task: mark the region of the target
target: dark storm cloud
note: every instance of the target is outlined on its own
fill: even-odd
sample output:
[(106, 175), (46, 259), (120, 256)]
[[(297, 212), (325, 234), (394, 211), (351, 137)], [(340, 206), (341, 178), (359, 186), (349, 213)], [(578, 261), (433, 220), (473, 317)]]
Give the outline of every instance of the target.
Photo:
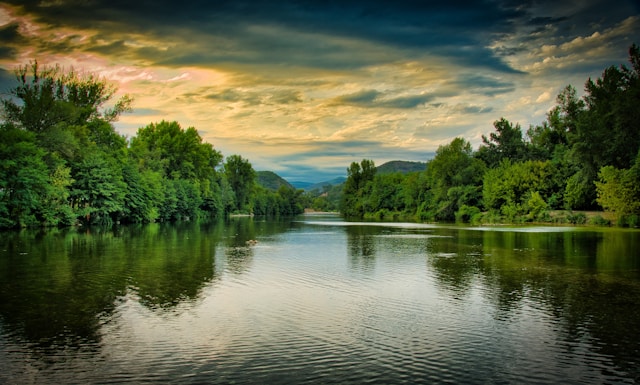
[[(107, 53), (120, 52), (125, 49), (119, 37), (128, 33), (146, 34), (157, 39), (180, 40), (187, 43), (157, 53), (156, 61), (174, 65), (198, 64), (224, 61), (247, 62), (254, 61), (297, 64), (327, 68), (366, 65), (370, 59), (365, 55), (353, 55), (348, 46), (342, 43), (327, 41), (324, 37), (355, 39), (367, 42), (372, 45), (400, 50), (406, 55), (432, 55), (452, 58), (461, 64), (487, 68), (499, 71), (515, 72), (510, 66), (486, 47), (486, 41), (495, 35), (512, 32), (515, 21), (527, 17), (525, 10), (493, 1), (476, 2), (455, 0), (444, 3), (413, 1), (324, 1), (192, 1), (188, 2), (158, 1), (64, 1), (51, 2), (10, 0), (41, 21), (55, 28), (62, 26), (93, 29), (114, 42), (91, 49)], [(289, 32), (271, 36), (255, 26), (277, 28)], [(384, 60), (383, 55), (374, 53), (377, 60)]]
[(384, 93), (374, 90), (362, 90), (358, 92), (340, 96), (333, 99), (328, 104), (332, 106), (346, 105), (367, 108), (389, 108), (408, 109), (417, 107), (425, 104), (434, 99), (434, 95), (424, 94), (411, 95), (407, 96), (390, 97), (386, 97)]
[(19, 42), (22, 38), (22, 37), (18, 31), (19, 25), (18, 23), (11, 23), (0, 27), (0, 40), (5, 44), (15, 44)]
[(265, 91), (239, 91), (236, 89), (230, 88), (215, 92), (211, 92), (199, 95), (193, 93), (184, 95), (188, 97), (199, 97), (210, 100), (226, 102), (241, 102), (248, 106), (254, 106), (266, 104), (289, 104), (302, 102), (302, 93), (298, 91), (285, 89), (281, 90)]
[(13, 58), (18, 50), (18, 46), (24, 43), (24, 39), (18, 30), (20, 24), (16, 23), (11, 23), (0, 27), (0, 40), (2, 43), (0, 46), (0, 59), (9, 58)]
[(480, 94), (487, 96), (493, 96), (506, 93), (513, 92), (516, 86), (513, 82), (507, 81), (484, 75), (476, 74), (470, 75), (460, 75), (454, 80), (450, 82), (450, 85), (458, 89), (464, 90), (469, 93)]

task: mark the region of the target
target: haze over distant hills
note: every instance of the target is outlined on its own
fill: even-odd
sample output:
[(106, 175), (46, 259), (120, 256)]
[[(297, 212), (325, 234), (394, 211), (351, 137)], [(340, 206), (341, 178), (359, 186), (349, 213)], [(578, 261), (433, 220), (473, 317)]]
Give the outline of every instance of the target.
[(303, 189), (306, 191), (311, 191), (317, 189), (321, 189), (325, 186), (332, 186), (341, 184), (346, 181), (346, 177), (337, 177), (330, 180), (325, 181), (316, 183), (296, 181), (289, 182), (296, 188)]
[[(345, 182), (347, 176), (341, 176), (328, 180), (316, 183), (300, 181), (288, 181), (271, 171), (258, 171), (258, 183), (267, 188), (276, 190), (282, 185), (310, 191), (317, 189), (321, 189), (326, 186), (333, 186), (341, 184)], [(376, 167), (377, 173), (382, 174), (398, 172), (406, 174), (406, 173), (422, 171), (427, 167), (425, 162), (404, 161), (396, 160), (390, 161)]]

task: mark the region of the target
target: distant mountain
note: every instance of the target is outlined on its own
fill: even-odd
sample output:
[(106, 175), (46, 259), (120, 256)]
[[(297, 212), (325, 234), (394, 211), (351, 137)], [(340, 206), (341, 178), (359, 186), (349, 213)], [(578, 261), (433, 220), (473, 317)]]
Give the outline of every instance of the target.
[(345, 177), (336, 177), (336, 178), (326, 181), (313, 184), (304, 189), (307, 191), (310, 191), (318, 189), (321, 190), (326, 186), (334, 186), (339, 185), (345, 182), (347, 178)]
[(297, 189), (309, 190), (308, 189), (308, 187), (313, 185), (315, 183), (310, 182), (296, 181), (290, 181), (292, 182), (288, 182), (292, 185)]
[[(406, 161), (401, 161), (397, 160), (385, 163), (380, 166), (376, 167), (376, 172), (379, 174), (383, 174), (399, 172), (404, 174), (414, 172), (426, 170), (426, 163), (422, 162)], [(298, 181), (287, 182), (296, 189), (302, 189), (306, 191), (321, 190), (326, 186), (336, 186), (342, 184), (346, 181), (347, 177), (337, 177), (330, 180), (317, 183)]]
[(394, 173), (399, 172), (404, 174), (413, 172), (422, 171), (426, 170), (426, 163), (422, 162), (402, 161), (397, 160), (395, 161), (390, 161), (381, 165), (376, 168), (376, 173), (381, 174)]
[(265, 188), (273, 190), (277, 190), (283, 185), (290, 188), (294, 188), (294, 186), (284, 179), (275, 173), (270, 171), (257, 171), (257, 183)]

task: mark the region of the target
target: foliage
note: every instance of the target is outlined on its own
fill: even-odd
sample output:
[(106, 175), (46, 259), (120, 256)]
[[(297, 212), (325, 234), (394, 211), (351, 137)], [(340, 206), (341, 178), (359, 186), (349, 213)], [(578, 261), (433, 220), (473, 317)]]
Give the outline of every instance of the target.
[(36, 146), (35, 137), (32, 133), (19, 129), (10, 124), (3, 124), (0, 128), (3, 140), (0, 144), (0, 227), (27, 226), (37, 223), (36, 216), (43, 203), (40, 198), (47, 193), (48, 173), (46, 165), (43, 160), (44, 151)]
[[(459, 137), (440, 147), (428, 163), (392, 162), (379, 173), (371, 159), (352, 163), (347, 170), (347, 178), (343, 185), (325, 186), (308, 193), (295, 189), (272, 174), (255, 172), (250, 162), (237, 154), (224, 158), (191, 127), (184, 129), (176, 122), (152, 123), (139, 129), (129, 140), (116, 132), (112, 122), (132, 105), (129, 96), (114, 102), (115, 87), (97, 76), (31, 63), (16, 69), (17, 85), (1, 98), (0, 151), (0, 228), (35, 226), (64, 226), (83, 221), (91, 223), (172, 221), (224, 215), (237, 211), (259, 215), (296, 215), (308, 207), (323, 211), (339, 209), (345, 217), (386, 219), (413, 218), (425, 221), (496, 222), (552, 221), (549, 210), (568, 209), (567, 222), (587, 223), (586, 215), (571, 210), (606, 210), (614, 213), (619, 224), (635, 226), (640, 218), (640, 102), (640, 48), (634, 44), (629, 49), (630, 66), (607, 67), (600, 78), (586, 80), (584, 97), (579, 98), (573, 85), (565, 86), (542, 124), (529, 127), (524, 138), (521, 126), (504, 118), (494, 121), (494, 131), (482, 138), (482, 143), (475, 152), (468, 141)], [(607, 222), (596, 217), (595, 223)]]
[(512, 163), (506, 160), (496, 168), (487, 171), (484, 177), (483, 190), (483, 195), (484, 203), (487, 208), (498, 208), (506, 203), (523, 203), (528, 194), (535, 192), (542, 196), (542, 199), (547, 198), (554, 187), (550, 177), (553, 173), (553, 167), (550, 161), (528, 161), (520, 163)]
[(495, 133), (491, 133), (489, 137), (482, 136), (483, 145), (479, 148), (477, 156), (484, 161), (486, 165), (492, 168), (498, 165), (505, 159), (516, 161), (524, 160), (526, 156), (525, 149), (525, 143), (522, 136), (522, 131), (519, 124), (514, 125), (504, 118), (494, 122)]
[(568, 222), (572, 224), (576, 224), (581, 225), (579, 224), (584, 224), (587, 222), (587, 218), (585, 213), (581, 212), (575, 214), (571, 212), (567, 215), (567, 218)]
[(311, 190), (307, 195), (311, 201), (310, 204), (311, 208), (317, 211), (338, 211), (343, 198), (343, 184), (338, 184), (334, 185), (325, 185), (320, 189)]
[(352, 162), (350, 166), (347, 170), (347, 179), (344, 184), (342, 201), (340, 210), (342, 214), (348, 217), (362, 218), (369, 209), (369, 203), (370, 193), (372, 189), (372, 185), (376, 172), (375, 163), (371, 160), (363, 159), (360, 164), (356, 162)]
[(103, 155), (98, 152), (93, 152), (74, 167), (74, 181), (71, 187), (70, 199), (72, 208), (89, 223), (110, 223), (119, 220), (124, 210), (124, 201), (127, 187), (123, 180), (121, 171), (108, 162)]
[(482, 214), (478, 207), (472, 206), (462, 205), (459, 209), (455, 214), (455, 221), (462, 223), (472, 223), (474, 224), (479, 222)]
[(278, 190), (280, 186), (285, 186), (289, 188), (294, 188), (291, 184), (281, 177), (275, 173), (270, 171), (256, 171), (256, 182), (260, 185), (266, 188), (274, 191)]
[(251, 212), (250, 202), (254, 189), (256, 174), (253, 168), (248, 160), (243, 158), (239, 155), (232, 155), (227, 158), (224, 167), (225, 176), (229, 184), (235, 195), (235, 203), (233, 208), (238, 211), (242, 211)]
[(594, 217), (590, 218), (589, 223), (596, 226), (607, 226), (611, 225), (611, 221), (602, 217), (601, 215), (595, 215)]
[(597, 201), (604, 209), (615, 213), (619, 220), (624, 221), (624, 217), (629, 217), (640, 214), (640, 153), (639, 153), (633, 166), (629, 169), (618, 169), (612, 166), (606, 166), (601, 168), (599, 174), (599, 181), (595, 182), (598, 195)]
[(424, 215), (429, 219), (450, 221), (454, 220), (456, 211), (463, 206), (479, 206), (481, 198), (482, 175), (486, 172), (484, 163), (473, 155), (470, 143), (461, 138), (455, 138), (450, 144), (439, 147), (434, 158), (428, 164), (426, 172), (427, 202), (423, 207)]
[(285, 186), (284, 185), (275, 191), (257, 185), (255, 193), (253, 211), (254, 215), (278, 216), (282, 215), (287, 216), (300, 214), (304, 212), (305, 207), (309, 207), (310, 203), (305, 195), (303, 190)]
[(376, 175), (391, 173), (398, 173), (405, 174), (424, 171), (426, 167), (426, 163), (422, 162), (398, 161), (390, 161), (376, 167)]
[(79, 74), (73, 68), (67, 71), (59, 66), (49, 67), (40, 65), (35, 61), (28, 65), (20, 66), (15, 72), (18, 85), (9, 92), (12, 97), (2, 99), (2, 105), (6, 121), (15, 124), (19, 127), (38, 134), (51, 130), (62, 124), (70, 126), (81, 125), (89, 121), (96, 120), (114, 121), (122, 113), (130, 110), (132, 100), (127, 95), (116, 102), (114, 108), (106, 110), (100, 110), (113, 96), (116, 89), (103, 79), (90, 74)]

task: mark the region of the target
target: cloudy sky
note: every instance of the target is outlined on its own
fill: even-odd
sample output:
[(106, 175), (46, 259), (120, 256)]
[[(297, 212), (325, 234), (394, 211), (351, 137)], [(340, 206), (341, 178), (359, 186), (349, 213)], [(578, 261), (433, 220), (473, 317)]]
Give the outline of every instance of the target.
[(0, 3), (0, 93), (9, 90), (15, 67), (34, 59), (43, 64), (57, 64), (101, 75), (135, 99), (134, 112), (123, 116), (116, 124), (117, 131), (132, 137), (139, 127), (162, 120), (177, 121), (185, 128), (191, 126), (226, 156), (238, 154), (250, 160), (256, 170), (273, 170), (287, 179), (316, 182), (343, 175), (351, 162), (367, 158), (379, 165), (390, 160), (427, 161), (438, 147), (461, 135), (477, 148), (483, 135), (493, 131), (493, 122), (502, 117), (526, 127), (543, 121), (557, 94), (570, 83), (580, 92), (589, 77), (598, 78), (606, 66), (627, 64), (627, 50), (633, 42), (640, 44), (640, 7), (636, 0), (469, 1), (451, 0), (445, 2), (353, 0), (328, 1), (254, 1), (238, 0), (200, 1), (138, 0), (9, 0)]

